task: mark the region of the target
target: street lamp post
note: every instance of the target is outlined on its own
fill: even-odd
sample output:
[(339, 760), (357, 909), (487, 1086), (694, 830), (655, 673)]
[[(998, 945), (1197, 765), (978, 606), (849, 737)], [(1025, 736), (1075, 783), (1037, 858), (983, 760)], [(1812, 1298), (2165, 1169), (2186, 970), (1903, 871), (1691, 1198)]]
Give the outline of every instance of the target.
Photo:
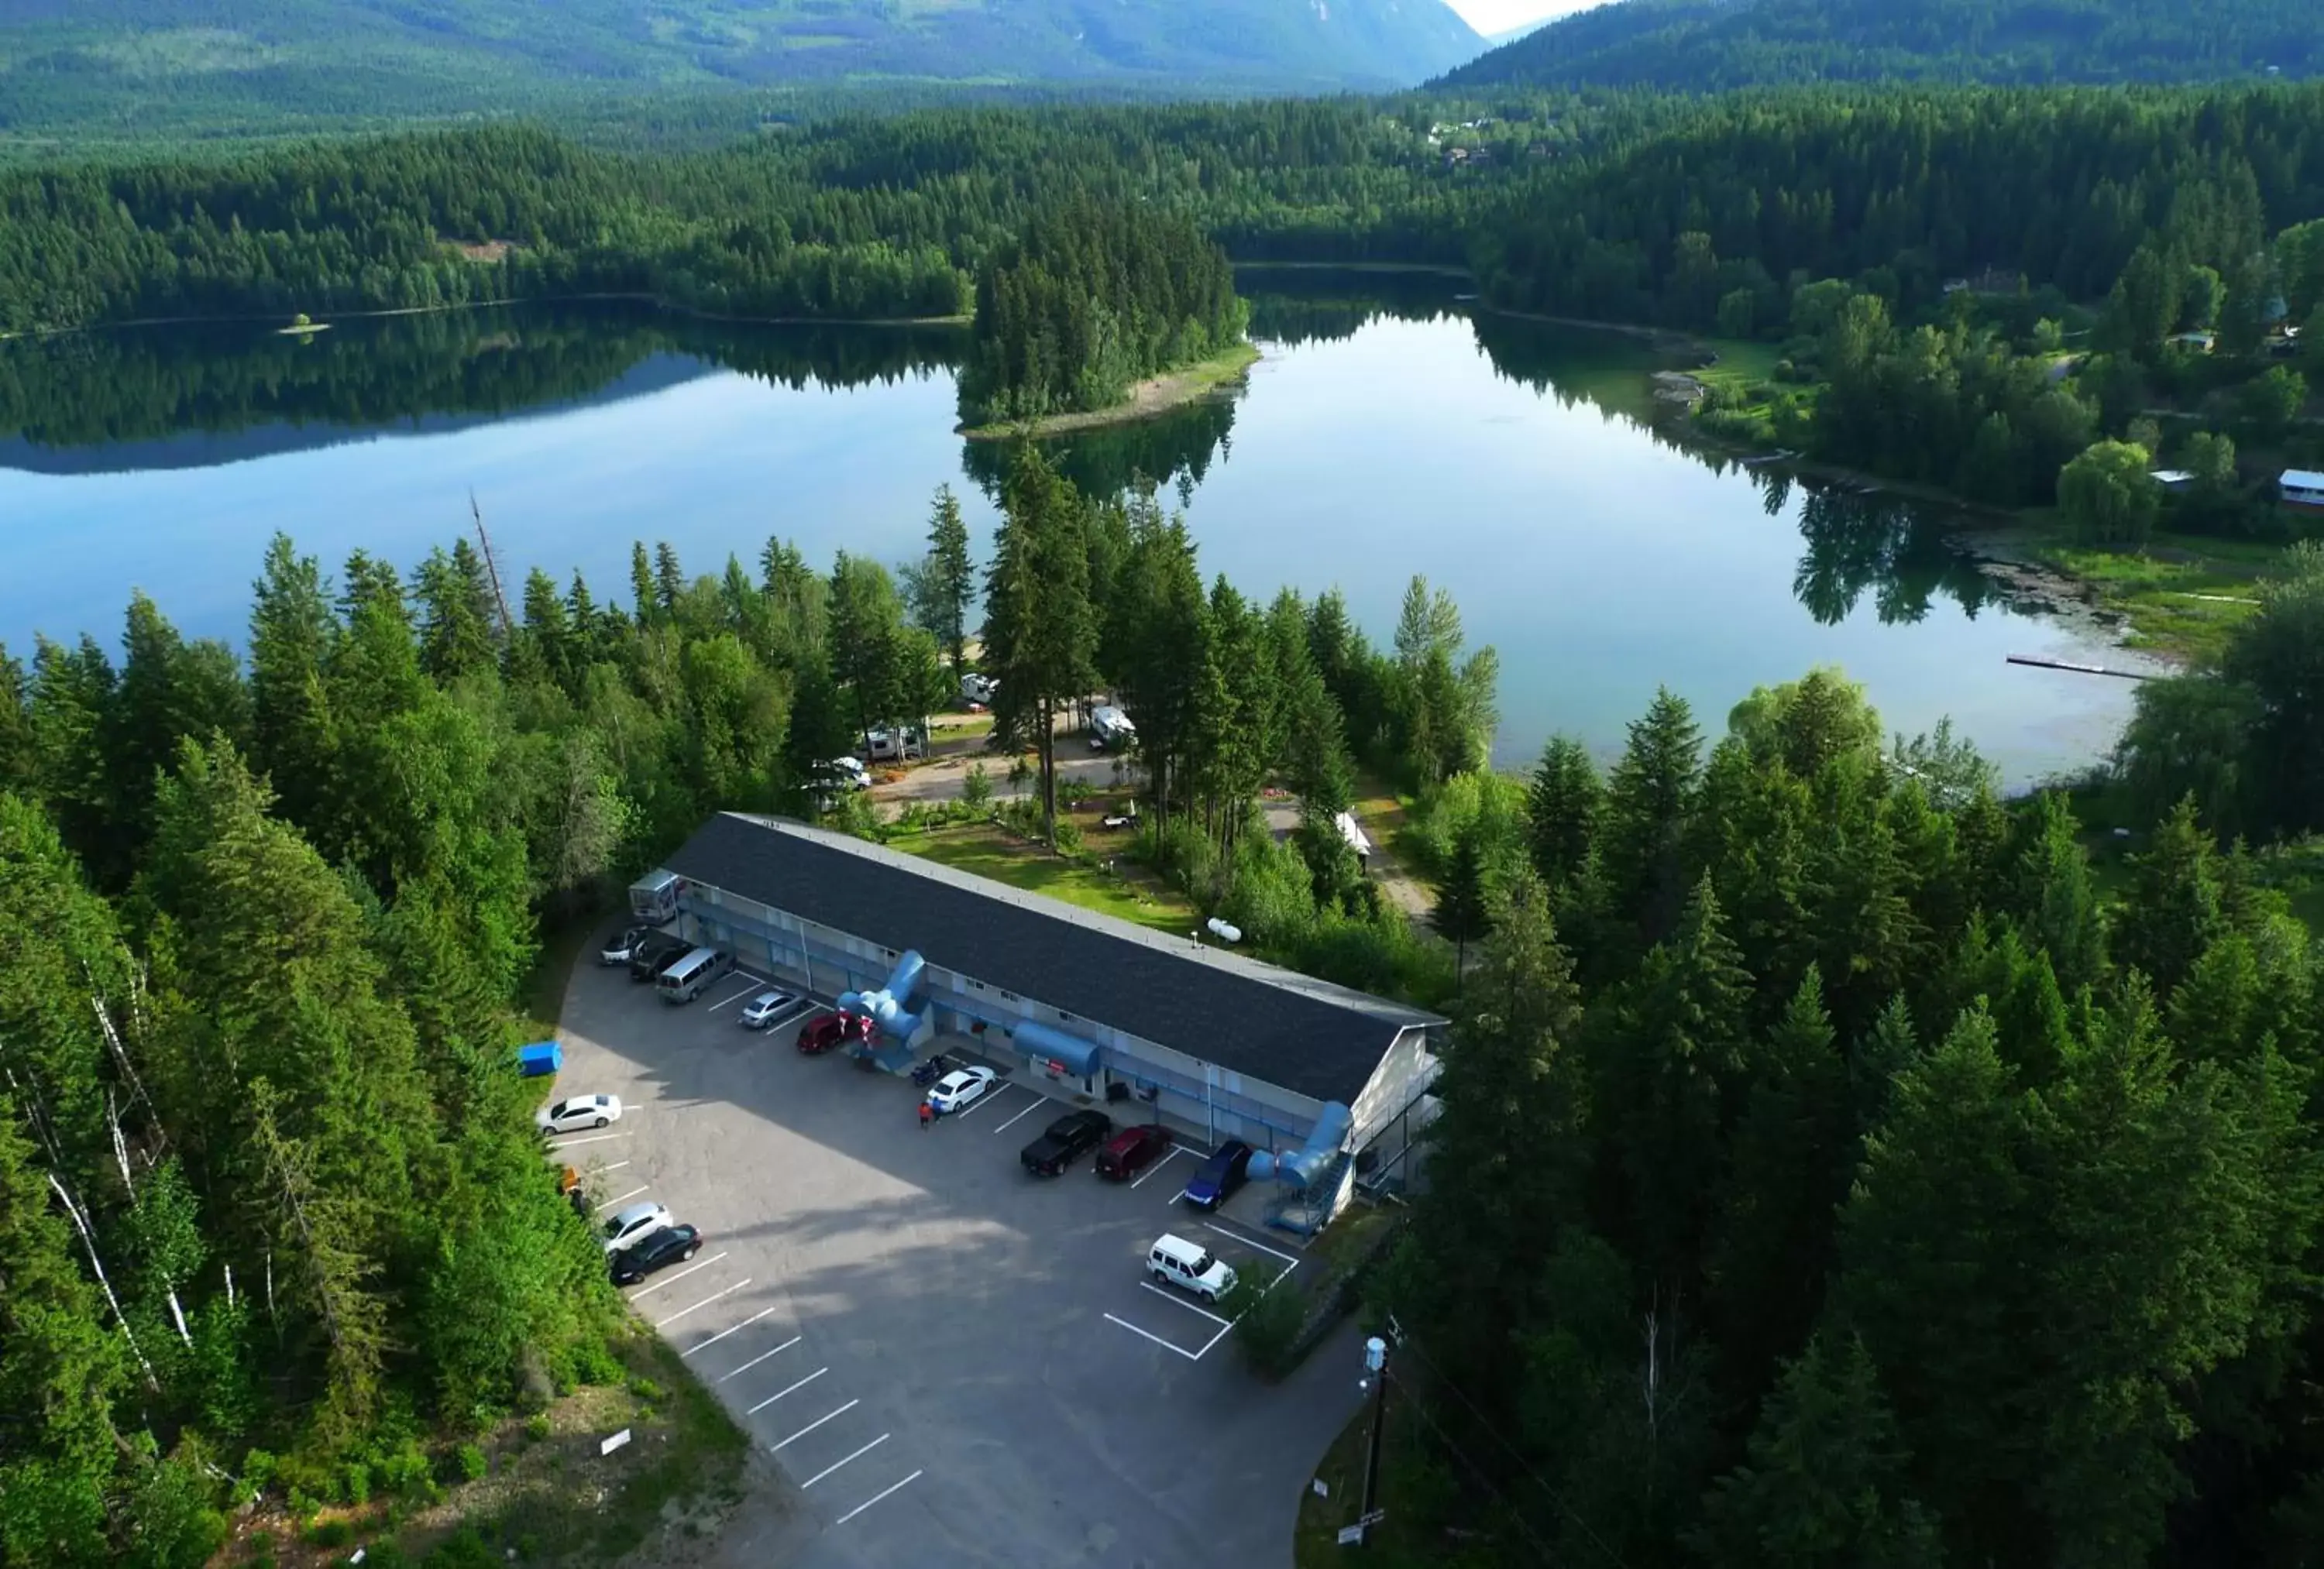
[(1387, 1342), (1377, 1335), (1367, 1339), (1364, 1346), (1366, 1376), (1359, 1387), (1370, 1389), (1374, 1399), (1359, 1526), (1367, 1531), (1374, 1519), (1385, 1408)]

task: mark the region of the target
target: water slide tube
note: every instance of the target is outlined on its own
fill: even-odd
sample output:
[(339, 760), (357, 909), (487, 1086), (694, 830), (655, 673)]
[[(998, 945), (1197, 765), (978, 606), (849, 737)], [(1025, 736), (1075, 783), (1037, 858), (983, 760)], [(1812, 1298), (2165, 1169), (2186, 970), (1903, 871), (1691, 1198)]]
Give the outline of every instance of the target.
[(1352, 1127), (1352, 1114), (1347, 1106), (1334, 1102), (1324, 1105), (1306, 1144), (1296, 1151), (1252, 1153), (1247, 1170), (1250, 1179), (1262, 1181), (1271, 1179), (1295, 1188), (1307, 1189), (1332, 1167)]
[(884, 1032), (908, 1045), (919, 1030), (923, 1015), (906, 1012), (925, 962), (917, 950), (907, 950), (900, 956), (885, 986), (877, 991), (842, 993), (836, 1003), (841, 1011), (869, 1014)]

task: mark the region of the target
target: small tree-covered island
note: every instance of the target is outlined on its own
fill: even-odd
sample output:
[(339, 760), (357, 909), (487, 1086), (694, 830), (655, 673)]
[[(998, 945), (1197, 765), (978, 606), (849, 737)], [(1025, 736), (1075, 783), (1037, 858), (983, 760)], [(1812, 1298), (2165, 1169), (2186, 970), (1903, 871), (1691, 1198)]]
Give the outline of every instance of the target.
[(1243, 372), (1259, 355), (1244, 337), (1250, 317), (1223, 249), (1187, 216), (1084, 197), (1035, 212), (979, 274), (972, 344), (959, 375), (961, 415), (972, 438), (1046, 434), (1150, 415), (1200, 396)]

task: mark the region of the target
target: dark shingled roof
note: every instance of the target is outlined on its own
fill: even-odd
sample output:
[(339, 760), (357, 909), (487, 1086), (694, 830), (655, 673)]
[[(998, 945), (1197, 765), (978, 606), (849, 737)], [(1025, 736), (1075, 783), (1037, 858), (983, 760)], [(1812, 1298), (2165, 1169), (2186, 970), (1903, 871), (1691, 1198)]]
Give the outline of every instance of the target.
[(725, 813), (709, 821), (664, 864), (680, 876), (895, 950), (918, 950), (933, 964), (1123, 1031), (1220, 1067), (1319, 1100), (1353, 1102), (1402, 1028), (1443, 1022), (1434, 1015), (1035, 895), (862, 841), (784, 820)]

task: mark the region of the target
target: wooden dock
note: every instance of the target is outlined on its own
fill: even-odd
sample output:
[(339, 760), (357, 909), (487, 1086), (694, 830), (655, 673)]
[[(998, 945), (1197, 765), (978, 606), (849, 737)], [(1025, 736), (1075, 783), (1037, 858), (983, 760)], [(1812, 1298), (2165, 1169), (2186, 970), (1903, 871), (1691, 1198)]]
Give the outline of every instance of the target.
[(2006, 656), (2006, 662), (2013, 665), (2139, 681), (2155, 678), (2153, 673), (2121, 669), (2100, 665), (2012, 654)]

